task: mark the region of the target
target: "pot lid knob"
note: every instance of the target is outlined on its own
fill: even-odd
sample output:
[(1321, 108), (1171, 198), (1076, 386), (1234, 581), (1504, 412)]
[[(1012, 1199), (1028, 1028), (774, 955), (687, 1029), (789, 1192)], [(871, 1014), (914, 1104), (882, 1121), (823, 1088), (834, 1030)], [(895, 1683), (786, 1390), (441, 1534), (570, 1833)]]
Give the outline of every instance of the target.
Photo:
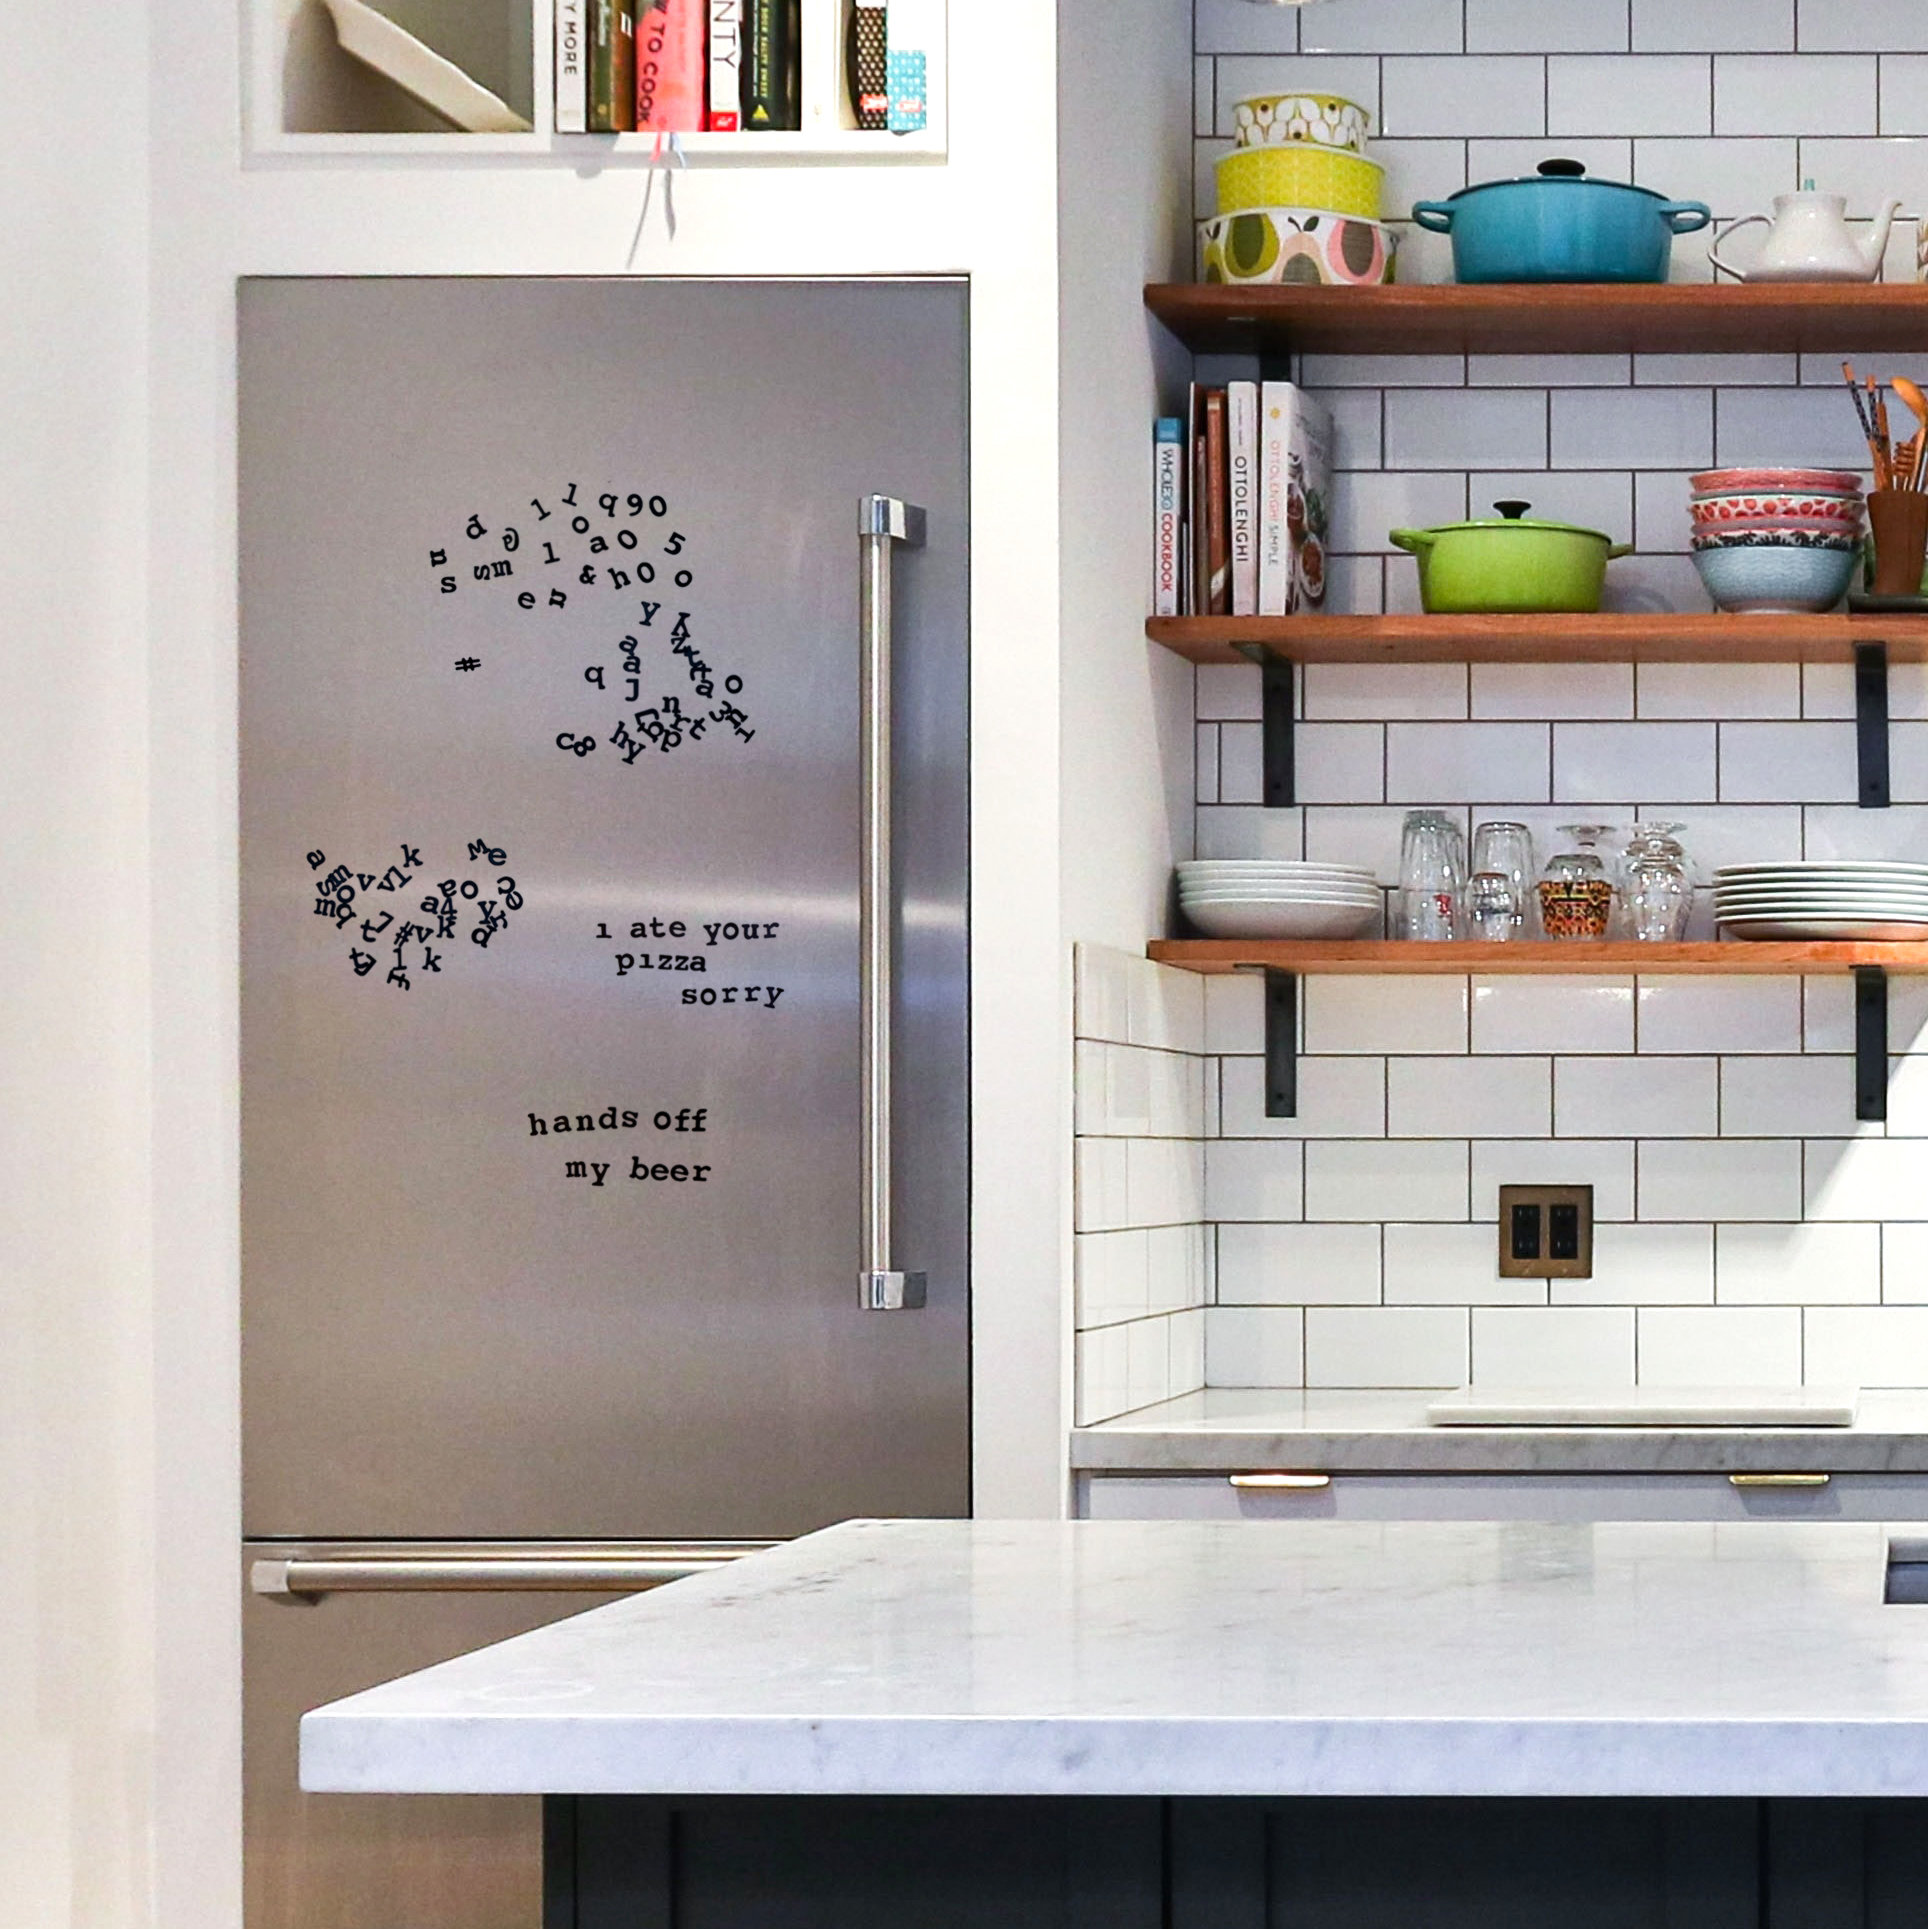
[(1585, 163), (1566, 158), (1552, 158), (1539, 163), (1537, 171), (1540, 175), (1551, 178), (1578, 178), (1586, 173)]
[(1532, 505), (1526, 501), (1509, 499), (1494, 502), (1493, 507), (1504, 519), (1516, 521), (1526, 517)]

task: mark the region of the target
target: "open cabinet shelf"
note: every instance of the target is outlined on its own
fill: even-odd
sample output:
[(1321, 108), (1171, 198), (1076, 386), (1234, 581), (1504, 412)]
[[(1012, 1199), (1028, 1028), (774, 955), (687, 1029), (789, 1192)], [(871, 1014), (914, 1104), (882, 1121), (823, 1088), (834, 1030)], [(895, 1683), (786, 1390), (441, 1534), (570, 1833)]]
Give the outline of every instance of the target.
[(1539, 941), (1510, 943), (1391, 940), (1278, 941), (1274, 940), (1176, 939), (1151, 942), (1147, 954), (1157, 962), (1213, 976), (1244, 969), (1271, 969), (1311, 975), (1411, 974), (1442, 975), (1564, 975), (1667, 974), (1822, 975), (1864, 968), (1928, 974), (1928, 942), (1842, 943)]
[(1309, 352), (1364, 354), (1911, 352), (1928, 351), (1928, 286), (1909, 284), (1699, 284), (1522, 284), (1359, 287), (1156, 284), (1145, 289), (1145, 306), (1195, 353), (1266, 354)]
[[(248, 154), (256, 159), (486, 161), (575, 167), (648, 166), (668, 150), (668, 135), (561, 133), (554, 130), (554, 13), (552, 0), (417, 0), (393, 10), (400, 22), (424, 27), (442, 3), (451, 24), (440, 48), (530, 124), (525, 131), (471, 132), (456, 128), (396, 83), (343, 50), (326, 0), (250, 0), (246, 119)], [(933, 32), (927, 74), (928, 126), (910, 133), (858, 129), (843, 80), (842, 33), (851, 0), (825, 0), (803, 17), (819, 26), (802, 51), (802, 129), (782, 132), (684, 132), (674, 137), (683, 160), (697, 167), (942, 162), (947, 154), (945, 33)], [(941, 22), (946, 0), (927, 0)]]
[(1479, 615), (1337, 615), (1165, 617), (1149, 619), (1146, 632), (1153, 641), (1198, 664), (1246, 662), (1254, 647), (1300, 663), (1476, 662), (1512, 663), (1611, 662), (1852, 662), (1857, 644), (1882, 643), (1894, 660), (1928, 661), (1928, 615), (1755, 615), (1613, 612), (1589, 614)]

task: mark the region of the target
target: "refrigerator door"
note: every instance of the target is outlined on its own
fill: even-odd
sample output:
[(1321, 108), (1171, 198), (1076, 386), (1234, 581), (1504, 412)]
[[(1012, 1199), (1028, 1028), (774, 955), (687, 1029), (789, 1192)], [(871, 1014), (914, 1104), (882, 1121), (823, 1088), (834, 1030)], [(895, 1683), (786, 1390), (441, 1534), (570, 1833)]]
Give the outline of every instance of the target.
[[(244, 1616), (245, 1838), (246, 1920), (250, 1929), (530, 1929), (541, 1920), (540, 1802), (533, 1798), (392, 1798), (301, 1794), (296, 1779), (298, 1717), (316, 1705), (618, 1598), (615, 1593), (551, 1592), (531, 1587), (507, 1591), (437, 1592), (344, 1591), (293, 1601), (250, 1592)], [(533, 1557), (573, 1554), (573, 1549), (502, 1547), (338, 1547), (279, 1543), (245, 1548), (246, 1569), (301, 1559), (317, 1561), (467, 1558), (478, 1567), (494, 1561), (527, 1569)]]
[[(414, 1538), (785, 1537), (846, 1516), (968, 1511), (966, 287), (958, 281), (805, 283), (376, 279), (243, 281), (240, 291), (242, 1130), (244, 1521), (248, 1534)], [(893, 1263), (929, 1277), (922, 1310), (867, 1312), (860, 1303), (860, 504), (881, 493), (926, 511), (926, 542), (892, 559), (898, 937)]]

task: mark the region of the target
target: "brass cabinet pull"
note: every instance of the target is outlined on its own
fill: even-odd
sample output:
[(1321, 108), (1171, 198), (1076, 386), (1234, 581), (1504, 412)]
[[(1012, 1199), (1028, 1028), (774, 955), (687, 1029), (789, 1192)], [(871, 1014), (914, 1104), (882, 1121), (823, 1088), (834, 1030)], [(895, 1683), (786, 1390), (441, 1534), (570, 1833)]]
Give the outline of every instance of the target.
[(1285, 1491), (1310, 1491), (1324, 1489), (1331, 1485), (1331, 1476), (1323, 1473), (1255, 1472), (1233, 1474), (1228, 1477), (1230, 1486), (1242, 1490)]
[(1734, 1473), (1727, 1476), (1731, 1486), (1742, 1489), (1815, 1489), (1828, 1487), (1831, 1477), (1827, 1472), (1817, 1473)]

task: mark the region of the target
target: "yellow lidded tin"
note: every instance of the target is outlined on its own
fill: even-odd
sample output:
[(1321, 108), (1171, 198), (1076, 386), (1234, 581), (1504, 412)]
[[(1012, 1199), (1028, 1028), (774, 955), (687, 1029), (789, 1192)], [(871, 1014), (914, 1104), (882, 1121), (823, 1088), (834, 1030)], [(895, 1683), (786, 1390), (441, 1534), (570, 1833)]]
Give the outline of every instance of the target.
[(1220, 213), (1271, 207), (1315, 208), (1375, 221), (1380, 218), (1383, 169), (1377, 162), (1343, 151), (1303, 142), (1278, 146), (1242, 148), (1227, 155), (1217, 163), (1217, 194)]

